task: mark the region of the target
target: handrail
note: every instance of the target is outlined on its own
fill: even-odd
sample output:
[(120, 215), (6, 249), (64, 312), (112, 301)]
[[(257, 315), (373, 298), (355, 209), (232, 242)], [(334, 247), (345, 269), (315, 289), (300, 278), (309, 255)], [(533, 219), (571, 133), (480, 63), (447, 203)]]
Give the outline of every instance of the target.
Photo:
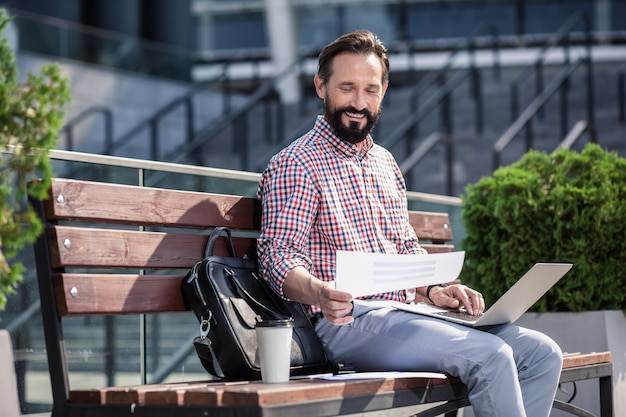
[(529, 123), (532, 119), (549, 99), (565, 84), (581, 63), (588, 60), (585, 58), (580, 58), (572, 63), (568, 64), (530, 104), (498, 140), (493, 147), (493, 154), (494, 170), (500, 166), (500, 157), (502, 152), (521, 131), (525, 126), (527, 129), (527, 150), (531, 148), (532, 144), (530, 140)]
[[(221, 76), (217, 76), (204, 84), (201, 88), (192, 87), (189, 91), (180, 96), (175, 98), (157, 110), (154, 114), (140, 122), (128, 131), (113, 141), (105, 147), (103, 153), (109, 155), (113, 154), (117, 148), (127, 144), (137, 137), (137, 135), (146, 129), (149, 129), (151, 141), (151, 159), (159, 160), (159, 140), (158, 129), (160, 120), (168, 115), (182, 106), (185, 112), (185, 137), (186, 141), (190, 141), (195, 132), (194, 119), (193, 115), (194, 111), (193, 98), (197, 95), (204, 92), (213, 87), (216, 82), (218, 82)], [(223, 94), (228, 95), (228, 90)]]
[(625, 97), (626, 79), (626, 63), (619, 68), (618, 73), (618, 92), (617, 90), (618, 98), (618, 108), (619, 120), (622, 124), (626, 123), (626, 101)]
[(318, 111), (314, 111), (310, 116), (287, 136), (285, 136), (285, 139), (279, 142), (268, 151), (262, 157), (258, 158), (256, 165), (253, 168), (254, 170), (259, 172), (265, 169), (266, 166), (271, 157), (277, 153), (286, 146), (294, 140), (300, 137), (310, 130), (314, 123), (314, 120), (309, 120), (317, 117)]
[[(154, 384), (161, 383), (179, 366), (187, 359), (194, 349), (194, 346), (191, 342), (187, 344), (183, 344), (177, 349), (168, 362), (163, 365), (153, 372), (150, 381), (147, 383)], [(196, 331), (188, 338), (191, 340), (198, 335)]]
[(597, 142), (597, 137), (595, 129), (588, 121), (584, 120), (579, 120), (572, 128), (566, 136), (561, 142), (555, 149), (554, 152), (561, 148), (569, 149), (581, 138), (584, 133), (588, 133), (590, 137), (590, 142)]
[[(410, 98), (411, 110), (415, 111), (418, 107), (418, 98), (431, 86), (437, 81), (441, 85), (445, 80), (444, 75), (449, 70), (457, 56), (461, 51), (466, 51), (470, 62), (469, 67), (475, 69), (475, 38), (485, 33), (490, 33), (492, 39), (491, 44), (493, 55), (493, 66), (496, 79), (500, 77), (499, 35), (499, 31), (495, 25), (487, 23), (482, 23), (466, 36), (463, 43), (456, 46), (449, 54), (444, 64), (436, 71), (432, 71), (425, 75), (411, 90)], [(476, 99), (479, 94), (478, 79), (478, 74), (472, 70), (474, 84), (472, 90)], [(477, 132), (482, 130), (481, 110), (477, 105)], [(417, 125), (411, 129), (417, 130)]]
[(536, 95), (540, 94), (543, 87), (543, 73), (542, 66), (549, 50), (559, 44), (565, 39), (568, 41), (564, 44), (565, 64), (570, 63), (570, 45), (569, 40), (572, 31), (577, 24), (582, 21), (584, 27), (586, 56), (591, 60), (591, 45), (592, 43), (590, 25), (588, 17), (584, 14), (580, 12), (576, 12), (556, 31), (540, 49), (537, 57), (534, 62), (523, 68), (511, 82), (511, 121), (515, 120), (519, 114), (519, 91), (521, 84), (525, 81), (535, 72), (536, 74)]
[(486, 23), (482, 23), (465, 37), (464, 43), (458, 45), (450, 51), (444, 64), (435, 71), (428, 72), (411, 90), (412, 108), (415, 109), (415, 101), (420, 94), (430, 86), (440, 79), (440, 75), (449, 70), (457, 55), (463, 51), (467, 51), (470, 59), (470, 63), (473, 65), (475, 61), (475, 50), (474, 46), (475, 38), (486, 32), (491, 32), (494, 68), (499, 77), (500, 69), (499, 44), (499, 31), (495, 25)]
[[(115, 156), (59, 150), (51, 150), (49, 154), (50, 158), (66, 161), (130, 168), (147, 171), (162, 171), (172, 173), (203, 176), (246, 181), (258, 182), (260, 178), (260, 174), (256, 173), (228, 169), (207, 167), (174, 163)], [(12, 146), (2, 151), (6, 152), (12, 152), (15, 147)]]
[(396, 145), (401, 139), (405, 137), (412, 128), (431, 112), (435, 109), (436, 105), (440, 103), (445, 97), (462, 83), (470, 74), (469, 68), (455, 73), (434, 95), (430, 96), (421, 108), (408, 115), (406, 119), (398, 126), (394, 132), (388, 136), (386, 140), (380, 142), (381, 145), (389, 149)]
[[(140, 122), (128, 131), (115, 140), (111, 145), (106, 147), (103, 153), (107, 155), (113, 154), (114, 150), (128, 143), (146, 128), (150, 128), (151, 132), (151, 137), (155, 137), (154, 128), (155, 130), (159, 120), (178, 108), (182, 104), (186, 113), (186, 119), (187, 125), (185, 131), (188, 136), (190, 129), (193, 130), (193, 119), (189, 117), (192, 112), (191, 96), (197, 94), (198, 90), (193, 89), (182, 96), (174, 99), (158, 110), (151, 116)], [(159, 159), (153, 142), (151, 155), (151, 159)]]
[(406, 176), (407, 188), (410, 188), (410, 176), (407, 175), (415, 165), (423, 159), (431, 149), (439, 143), (443, 143), (445, 147), (446, 173), (447, 178), (446, 183), (446, 194), (450, 196), (453, 194), (454, 183), (453, 170), (453, 162), (452, 141), (448, 135), (438, 132), (433, 132), (430, 136), (421, 143), (419, 147), (412, 152), (399, 166), (401, 173)]
[(107, 147), (111, 145), (113, 141), (113, 114), (111, 109), (107, 107), (98, 105), (96, 106), (92, 106), (84, 110), (69, 121), (62, 127), (61, 131), (65, 133), (66, 143), (66, 149), (71, 151), (74, 150), (74, 130), (75, 126), (89, 117), (95, 114), (101, 114), (104, 118), (104, 140)]
[[(471, 92), (477, 102), (476, 107), (476, 130), (481, 133), (483, 125), (483, 117), (480, 81), (479, 74), (476, 70), (474, 41), (480, 35), (488, 32), (492, 35), (493, 62), (494, 72), (499, 79), (500, 74), (499, 47), (499, 33), (494, 25), (484, 23), (476, 28), (465, 38), (463, 43), (459, 45), (449, 54), (445, 63), (436, 71), (428, 73), (412, 90), (411, 103), (412, 112), (402, 124), (396, 128), (388, 138), (380, 144), (389, 149), (397, 144), (400, 140), (405, 139), (407, 152), (409, 152), (410, 138), (415, 136), (416, 130), (420, 122), (438, 106), (443, 105), (442, 112), (442, 130), (448, 137), (452, 134), (451, 117), (451, 110), (448, 101), (451, 92), (457, 88), (467, 77), (472, 76), (473, 82)], [(445, 80), (445, 74), (451, 66), (457, 53), (467, 50), (469, 62), (468, 67), (456, 73), (449, 79)], [(453, 187), (453, 178), (451, 162), (453, 145), (451, 141), (446, 142), (448, 168), (447, 193), (451, 195)], [(432, 95), (418, 109), (417, 98), (436, 81), (440, 83), (438, 90)], [(418, 160), (411, 159), (412, 166), (405, 161), (404, 165), (406, 172), (410, 172), (411, 168), (416, 164)], [(425, 142), (428, 146), (429, 139)]]
[(40, 311), (40, 301), (37, 300), (30, 304), (26, 310), (19, 314), (19, 315), (6, 325), (5, 330), (12, 334), (19, 332), (22, 328), (30, 322), (30, 320), (34, 318), (39, 315)]
[(427, 152), (431, 149), (437, 144), (442, 141), (448, 141), (448, 136), (439, 132), (433, 132), (428, 138), (424, 140), (419, 147), (412, 152), (412, 154), (401, 163), (399, 164), (399, 168), (402, 174), (404, 175), (417, 163), (425, 156)]
[[(248, 99), (245, 104), (233, 110), (220, 119), (197, 132), (192, 139), (177, 149), (166, 156), (166, 160), (179, 163), (187, 161), (190, 155), (196, 153), (199, 148), (214, 138), (225, 129), (234, 125), (240, 118), (244, 118), (253, 107), (269, 97), (276, 96), (276, 87), (280, 80), (289, 75), (299, 70), (301, 58), (300, 58), (280, 72), (270, 80), (258, 88)], [(239, 151), (241, 152), (242, 168), (246, 170), (248, 163), (248, 147), (246, 142), (239, 147)], [(238, 125), (244, 131), (247, 127), (246, 122), (243, 122)]]

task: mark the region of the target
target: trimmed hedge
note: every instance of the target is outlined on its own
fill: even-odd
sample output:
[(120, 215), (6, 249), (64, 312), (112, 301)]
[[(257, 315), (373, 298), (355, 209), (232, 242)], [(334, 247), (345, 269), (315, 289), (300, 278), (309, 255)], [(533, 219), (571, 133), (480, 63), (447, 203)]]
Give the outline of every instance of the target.
[(466, 194), (461, 196), (463, 203), (462, 217), (467, 235), (460, 244), (467, 254), (462, 276), (464, 282), (482, 292), (489, 306), (503, 293), (535, 262), (573, 262), (574, 268), (533, 307), (532, 311), (581, 311), (626, 308), (626, 160), (592, 143), (587, 145), (580, 154), (571, 150), (561, 149), (551, 154), (533, 150), (524, 155), (518, 162), (496, 170), (493, 175), (466, 187)]

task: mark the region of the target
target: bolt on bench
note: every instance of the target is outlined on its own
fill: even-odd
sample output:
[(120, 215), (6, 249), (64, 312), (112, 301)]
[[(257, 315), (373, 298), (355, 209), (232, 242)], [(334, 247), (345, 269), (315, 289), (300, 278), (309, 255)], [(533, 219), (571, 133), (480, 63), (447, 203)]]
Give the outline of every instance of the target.
[[(63, 328), (63, 323), (71, 317), (186, 312), (179, 287), (185, 272), (202, 258), (209, 228), (224, 226), (243, 233), (234, 239), (237, 253), (255, 257), (255, 236), (260, 226), (260, 205), (255, 198), (63, 179), (53, 179), (47, 201), (32, 201), (44, 223), (45, 231), (35, 244), (35, 253), (45, 337), (53, 400), (52, 417), (158, 416), (332, 416), (426, 404), (433, 405), (416, 415), (423, 417), (440, 415), (453, 416), (459, 408), (469, 405), (466, 387), (455, 378), (391, 378), (332, 381), (312, 377), (293, 380), (284, 384), (264, 384), (258, 381), (223, 382), (210, 379), (194, 382), (167, 383), (82, 389), (71, 389)], [(573, 382), (585, 379), (599, 379), (602, 417), (612, 417), (611, 354), (601, 353), (569, 355), (565, 357), (561, 382)], [(411, 223), (428, 252), (453, 251), (452, 234), (447, 213), (410, 212)], [(554, 407), (579, 416), (592, 415), (570, 404), (556, 401)], [(227, 247), (218, 245), (215, 253), (227, 255)]]

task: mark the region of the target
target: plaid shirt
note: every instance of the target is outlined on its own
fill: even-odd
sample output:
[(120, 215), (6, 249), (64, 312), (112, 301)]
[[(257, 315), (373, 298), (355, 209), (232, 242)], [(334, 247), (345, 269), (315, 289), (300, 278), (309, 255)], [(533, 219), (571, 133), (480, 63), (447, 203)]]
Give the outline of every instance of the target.
[[(394, 158), (387, 150), (375, 144), (369, 135), (360, 153), (356, 147), (337, 138), (322, 116), (318, 116), (314, 128), (272, 158), (262, 176), (258, 190), (258, 196), (262, 203), (262, 227), (258, 242), (260, 268), (265, 278), (281, 296), (282, 286), (289, 271), (297, 266), (303, 266), (314, 276), (324, 281), (333, 281), (335, 277), (335, 254), (337, 250), (391, 253), (425, 253), (408, 221), (405, 181)], [(370, 298), (405, 301), (405, 291), (397, 291), (377, 295)], [(312, 306), (311, 313), (319, 312), (319, 308)]]

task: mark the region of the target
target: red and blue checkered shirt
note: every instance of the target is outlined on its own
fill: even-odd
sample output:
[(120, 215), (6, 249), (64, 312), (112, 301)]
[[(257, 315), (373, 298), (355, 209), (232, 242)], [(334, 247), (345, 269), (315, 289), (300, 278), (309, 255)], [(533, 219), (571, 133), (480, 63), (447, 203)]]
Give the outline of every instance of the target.
[[(360, 152), (356, 147), (337, 138), (322, 116), (318, 116), (314, 128), (272, 158), (262, 176), (258, 190), (258, 196), (262, 203), (262, 227), (258, 242), (258, 252), (261, 272), (276, 291), (282, 295), (282, 286), (289, 271), (297, 266), (303, 266), (314, 276), (324, 281), (333, 281), (335, 277), (335, 254), (337, 250), (391, 253), (424, 253), (408, 220), (405, 182), (397, 164), (390, 152), (378, 145), (368, 135)], [(405, 301), (404, 290), (376, 295), (370, 298)], [(319, 312), (319, 308), (312, 306), (311, 313)]]

